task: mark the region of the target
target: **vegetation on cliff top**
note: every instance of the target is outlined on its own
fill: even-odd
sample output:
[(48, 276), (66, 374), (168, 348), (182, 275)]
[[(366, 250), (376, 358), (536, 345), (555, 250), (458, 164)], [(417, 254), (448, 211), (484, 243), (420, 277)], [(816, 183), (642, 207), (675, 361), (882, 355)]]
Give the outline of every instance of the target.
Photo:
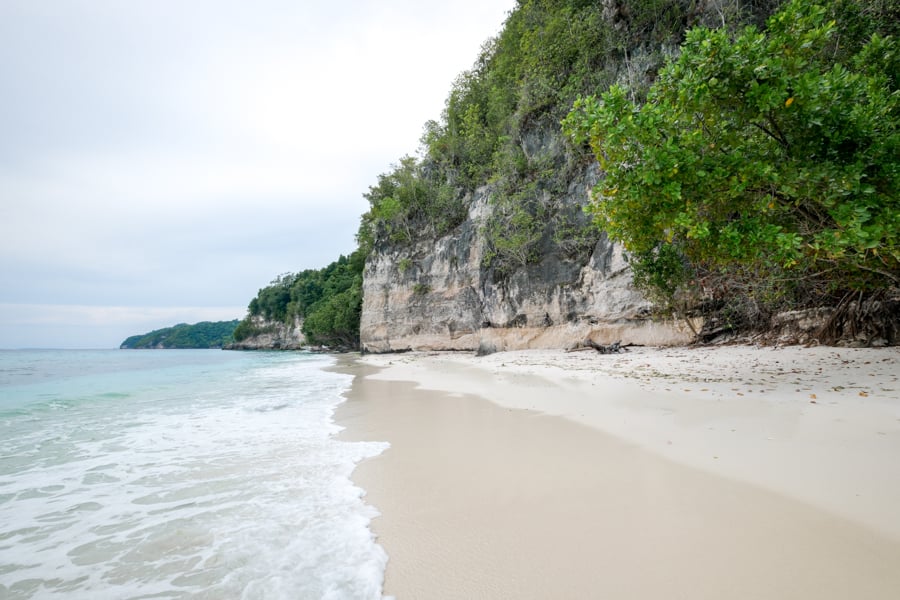
[[(493, 210), (481, 232), (489, 243), (485, 263), (502, 274), (539, 260), (539, 242), (547, 232), (566, 240), (567, 254), (574, 258), (589, 252), (601, 234), (560, 201), (574, 175), (592, 160), (586, 148), (566, 144), (558, 125), (579, 96), (599, 92), (620, 80), (640, 97), (667, 56), (675, 52), (688, 26), (713, 18), (735, 25), (756, 21), (769, 12), (775, 1), (721, 3), (720, 11), (706, 12), (693, 0), (635, 0), (626, 3), (583, 0), (520, 0), (497, 37), (485, 43), (472, 69), (460, 75), (453, 84), (440, 120), (426, 123), (419, 158), (405, 157), (366, 194), (371, 209), (363, 216), (358, 239), (365, 250), (376, 244), (402, 244), (443, 235), (465, 221), (472, 192), (479, 186), (491, 183)], [(558, 147), (544, 147), (542, 143), (555, 138)]]
[(356, 348), (359, 343), (359, 326), (362, 296), (362, 272), (366, 256), (358, 249), (348, 257), (343, 256), (323, 269), (310, 269), (294, 274), (285, 274), (272, 281), (269, 286), (262, 288), (250, 303), (247, 316), (238, 326), (234, 333), (235, 341), (240, 342), (260, 332), (252, 317), (260, 317), (267, 321), (276, 321), (291, 325), (298, 320), (302, 322), (302, 330), (309, 344)]
[[(563, 256), (583, 260), (604, 229), (626, 244), (638, 284), (664, 306), (680, 310), (688, 304), (733, 312), (738, 325), (758, 325), (775, 310), (836, 302), (848, 291), (882, 290), (897, 283), (898, 240), (897, 31), (900, 13), (896, 2), (840, 0), (832, 3), (790, 2), (768, 21), (780, 0), (630, 0), (519, 0), (499, 35), (485, 44), (474, 66), (455, 80), (440, 119), (426, 124), (418, 157), (404, 157), (365, 194), (371, 208), (361, 217), (357, 251), (342, 265), (278, 278), (251, 303), (250, 314), (278, 320), (304, 319), (304, 332), (317, 343), (358, 341), (362, 267), (368, 253), (444, 236), (465, 221), (475, 189), (490, 183), (493, 210), (481, 229), (487, 243), (486, 266), (498, 277), (539, 260), (542, 240), (552, 239)], [(561, 201), (572, 178), (597, 159), (604, 172), (592, 210), (597, 228)], [(342, 271), (334, 285), (324, 286), (328, 269)], [(249, 318), (239, 328), (240, 336), (251, 331)], [(572, 137), (561, 135), (563, 118)]]
[(216, 322), (201, 322), (194, 324), (181, 324), (129, 337), (120, 345), (120, 349), (202, 349), (221, 348), (231, 342), (233, 333), (238, 325), (239, 320)]

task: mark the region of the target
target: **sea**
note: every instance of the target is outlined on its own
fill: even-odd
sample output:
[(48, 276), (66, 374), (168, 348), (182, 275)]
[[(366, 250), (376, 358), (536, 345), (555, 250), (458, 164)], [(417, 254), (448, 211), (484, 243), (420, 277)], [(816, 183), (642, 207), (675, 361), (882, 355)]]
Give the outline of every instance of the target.
[(349, 478), (357, 462), (383, 452), (387, 443), (340, 441), (333, 415), (353, 377), (328, 370), (336, 360), (326, 355), (297, 352), (231, 352), (216, 350), (0, 350), (0, 599), (266, 599), (380, 599), (387, 556), (368, 527), (376, 513)]

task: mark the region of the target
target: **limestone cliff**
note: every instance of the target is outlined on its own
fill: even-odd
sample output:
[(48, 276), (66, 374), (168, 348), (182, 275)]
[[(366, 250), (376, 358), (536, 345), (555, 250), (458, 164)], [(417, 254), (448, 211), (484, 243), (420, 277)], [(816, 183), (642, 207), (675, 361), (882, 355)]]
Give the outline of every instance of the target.
[[(650, 319), (650, 303), (635, 290), (621, 248), (600, 234), (590, 253), (577, 258), (566, 255), (555, 241), (551, 225), (544, 231), (538, 261), (520, 266), (510, 273), (501, 274), (485, 265), (486, 242), (483, 225), (494, 209), (490, 186), (483, 186), (469, 200), (469, 214), (464, 223), (449, 235), (402, 246), (384, 244), (371, 253), (365, 267), (360, 335), (363, 351), (384, 352), (403, 350), (474, 350), (480, 347), (501, 350), (531, 348), (562, 348), (588, 337), (602, 344), (621, 339), (625, 343), (664, 345), (686, 343), (693, 337), (685, 323)], [(596, 165), (584, 168), (570, 183), (563, 197), (553, 199), (560, 206), (578, 209), (588, 203), (589, 193), (598, 176)]]
[(225, 347), (229, 350), (296, 350), (305, 348), (308, 344), (302, 331), (302, 320), (296, 319), (289, 325), (279, 321), (270, 321), (258, 316), (254, 316), (249, 318), (252, 326), (250, 335)]

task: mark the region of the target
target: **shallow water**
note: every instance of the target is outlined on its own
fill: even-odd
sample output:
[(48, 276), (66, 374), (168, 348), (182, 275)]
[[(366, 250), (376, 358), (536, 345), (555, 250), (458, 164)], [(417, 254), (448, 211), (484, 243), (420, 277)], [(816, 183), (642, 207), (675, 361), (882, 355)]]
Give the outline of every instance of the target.
[(334, 359), (302, 353), (235, 353), (216, 351), (112, 351), (0, 351), (0, 598), (316, 598), (379, 598), (386, 557), (367, 527), (374, 513), (348, 478), (356, 461), (381, 453), (386, 444), (336, 441), (332, 413), (351, 377), (323, 370)]

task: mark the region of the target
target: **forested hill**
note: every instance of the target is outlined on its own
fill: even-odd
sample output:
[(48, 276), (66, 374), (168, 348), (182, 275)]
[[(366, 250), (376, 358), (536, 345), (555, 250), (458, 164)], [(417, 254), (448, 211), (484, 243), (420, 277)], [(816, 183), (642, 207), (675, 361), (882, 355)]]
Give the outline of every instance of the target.
[(239, 343), (267, 332), (271, 323), (283, 324), (291, 331), (298, 325), (307, 344), (353, 349), (359, 347), (359, 328), (362, 291), (362, 272), (366, 256), (359, 249), (348, 257), (342, 256), (329, 265), (321, 269), (309, 269), (293, 274), (282, 274), (259, 292), (249, 305), (247, 317), (240, 323), (234, 333), (234, 341)]
[[(316, 340), (377, 341), (369, 347), (397, 348), (397, 338), (412, 347), (422, 339), (471, 340), (508, 328), (541, 329), (569, 324), (636, 323), (647, 316), (705, 323), (704, 338), (717, 331), (765, 330), (787, 311), (825, 309), (826, 321), (814, 337), (827, 342), (854, 335), (862, 343), (895, 342), (900, 278), (900, 94), (898, 90), (900, 3), (892, 0), (840, 0), (833, 2), (758, 0), (520, 0), (496, 38), (486, 41), (474, 66), (454, 80), (441, 118), (425, 123), (421, 147), (380, 176), (365, 194), (371, 208), (361, 217), (358, 251), (323, 270), (281, 277), (262, 290), (249, 308), (252, 315), (288, 322), (325, 310), (314, 319)], [(649, 303), (636, 300), (628, 289), (637, 289)], [(627, 282), (618, 266), (627, 263)]]
[(120, 349), (204, 349), (221, 348), (233, 341), (233, 332), (240, 322), (237, 320), (218, 322), (200, 322), (192, 325), (188, 324), (180, 324), (170, 327), (152, 331), (148, 333), (129, 337), (120, 345)]

